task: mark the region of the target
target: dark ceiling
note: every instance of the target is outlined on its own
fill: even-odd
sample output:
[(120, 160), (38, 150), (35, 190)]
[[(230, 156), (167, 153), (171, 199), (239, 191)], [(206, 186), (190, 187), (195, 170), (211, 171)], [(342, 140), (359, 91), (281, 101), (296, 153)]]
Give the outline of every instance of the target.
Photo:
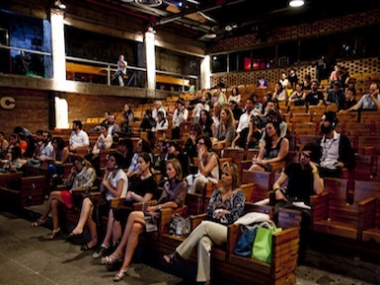
[(289, 0), (256, 1), (252, 0), (151, 0), (86, 0), (93, 4), (98, 2), (111, 8), (121, 6), (126, 10), (130, 12), (129, 16), (133, 16), (147, 19), (147, 24), (157, 29), (163, 26), (167, 26), (173, 29), (176, 33), (189, 35), (200, 40), (208, 41), (219, 38), (223, 38), (250, 33), (267, 31), (276, 26), (282, 25), (286, 26), (304, 23), (310, 23), (322, 19), (335, 16), (367, 10), (373, 8), (379, 8), (380, 1), (374, 0), (351, 1), (343, 0), (305, 0), (305, 6), (298, 8), (291, 8), (288, 4)]

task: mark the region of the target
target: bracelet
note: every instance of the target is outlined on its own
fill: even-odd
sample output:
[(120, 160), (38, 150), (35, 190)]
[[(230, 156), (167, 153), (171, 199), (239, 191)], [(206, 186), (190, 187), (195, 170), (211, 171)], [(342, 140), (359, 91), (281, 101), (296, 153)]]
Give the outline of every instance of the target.
[(156, 206), (158, 207), (157, 210), (160, 211), (161, 209), (161, 205)]
[(316, 174), (320, 172), (319, 171), (318, 168), (316, 168), (312, 170), (312, 174)]

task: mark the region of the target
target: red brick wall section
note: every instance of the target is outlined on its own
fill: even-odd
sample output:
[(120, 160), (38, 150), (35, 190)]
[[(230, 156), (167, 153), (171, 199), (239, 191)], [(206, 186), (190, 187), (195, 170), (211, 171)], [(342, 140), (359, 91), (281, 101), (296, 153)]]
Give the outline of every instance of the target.
[(109, 111), (113, 113), (120, 113), (123, 109), (125, 104), (129, 104), (133, 107), (143, 102), (141, 99), (121, 97), (115, 96), (98, 96), (78, 94), (65, 94), (62, 98), (66, 99), (69, 107), (68, 114), (68, 119), (70, 124), (74, 120), (80, 120), (85, 123), (88, 117), (102, 117), (105, 111)]
[(38, 129), (48, 129), (48, 92), (44, 91), (20, 89), (2, 88), (0, 90), (0, 97), (8, 96), (15, 98), (15, 108), (9, 110), (1, 108), (0, 111), (0, 128), (5, 134), (6, 138), (13, 132), (13, 128), (18, 125), (23, 126), (27, 128), (34, 133)]
[[(379, 15), (380, 11), (378, 8), (361, 13), (351, 14), (319, 21), (309, 24), (302, 24), (294, 26), (284, 27), (279, 27), (273, 30), (267, 37), (267, 43), (276, 43), (276, 42), (313, 36), (319, 36), (326, 34), (357, 28), (373, 25), (380, 23), (380, 19)], [(223, 39), (210, 48), (209, 53), (213, 53), (248, 48), (260, 44), (260, 40), (256, 37), (256, 33), (239, 37)]]

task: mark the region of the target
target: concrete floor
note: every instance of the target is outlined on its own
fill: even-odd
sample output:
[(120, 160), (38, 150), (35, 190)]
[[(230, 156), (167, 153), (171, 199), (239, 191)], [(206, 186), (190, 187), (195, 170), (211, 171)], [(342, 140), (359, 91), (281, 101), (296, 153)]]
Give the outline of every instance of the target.
[[(31, 285), (58, 284), (62, 285), (67, 284), (73, 285), (78, 284), (114, 284), (112, 279), (116, 272), (107, 270), (104, 266), (99, 264), (99, 260), (93, 260), (91, 256), (93, 252), (81, 252), (79, 246), (66, 243), (62, 237), (55, 240), (47, 240), (46, 236), (50, 233), (50, 229), (44, 227), (36, 228), (31, 227), (29, 220), (4, 212), (0, 212), (0, 285), (8, 285), (22, 284)], [(359, 285), (376, 284), (376, 276), (378, 265), (353, 260), (353, 265), (337, 256), (323, 255), (309, 250), (306, 255), (311, 265), (313, 260), (317, 264), (329, 264), (325, 262), (321, 262), (321, 258), (328, 260), (336, 264), (345, 263), (347, 267), (346, 272), (342, 275), (308, 266), (299, 266), (297, 273), (297, 284), (302, 285), (326, 284), (337, 285)], [(168, 270), (161, 264), (156, 262), (153, 267), (146, 261), (133, 263), (126, 278), (119, 283), (134, 285), (174, 285), (187, 284), (182, 278), (185, 274), (188, 278), (195, 273), (195, 268), (187, 268), (183, 264), (182, 273), (175, 275), (167, 274)], [(350, 271), (357, 271), (357, 275), (368, 282), (350, 278)], [(335, 267), (327, 265), (331, 270)], [(225, 282), (230, 285), (234, 282)]]

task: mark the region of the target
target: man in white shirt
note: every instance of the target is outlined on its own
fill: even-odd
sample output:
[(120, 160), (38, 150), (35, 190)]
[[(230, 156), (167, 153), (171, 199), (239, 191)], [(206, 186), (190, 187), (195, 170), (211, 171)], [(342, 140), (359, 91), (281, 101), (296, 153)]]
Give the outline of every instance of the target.
[(182, 123), (187, 121), (188, 119), (188, 110), (186, 109), (184, 101), (180, 99), (177, 102), (178, 107), (175, 109), (172, 120), (172, 127), (173, 125), (172, 132), (172, 139), (180, 139), (180, 127)]
[(117, 61), (118, 67), (112, 79), (114, 79), (118, 78), (119, 84), (122, 88), (124, 86), (124, 82), (123, 77), (126, 75), (127, 63), (124, 59), (124, 57), (125, 56), (121, 55), (119, 57), (118, 63)]
[[(242, 141), (246, 140), (246, 136), (245, 138), (243, 134), (241, 137), (241, 133), (243, 130), (247, 131), (248, 129), (250, 118), (252, 114), (253, 108), (254, 110), (254, 105), (253, 98), (251, 97), (247, 99), (245, 108), (246, 112), (240, 116), (239, 123), (237, 129), (236, 128), (237, 135), (233, 142), (232, 141), (231, 147), (235, 147), (235, 146), (239, 140), (243, 140)], [(242, 145), (240, 142), (239, 144), (240, 148)], [(249, 132), (245, 133), (248, 134), (248, 133)]]
[(89, 138), (87, 133), (83, 130), (82, 129), (82, 122), (79, 120), (74, 120), (72, 124), (72, 131), (69, 142), (70, 147), (70, 151), (71, 151), (75, 152), (77, 148), (86, 147), (90, 146), (89, 145)]

